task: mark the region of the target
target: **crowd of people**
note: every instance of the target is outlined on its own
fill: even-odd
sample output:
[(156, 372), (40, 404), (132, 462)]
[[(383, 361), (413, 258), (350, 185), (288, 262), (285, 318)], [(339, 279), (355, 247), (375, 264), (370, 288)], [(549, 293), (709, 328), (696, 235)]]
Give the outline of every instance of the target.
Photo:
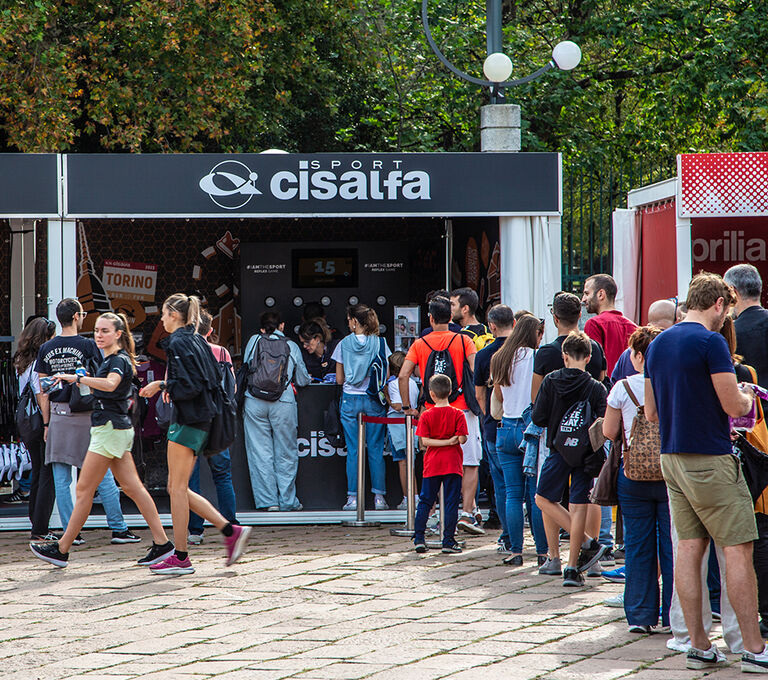
[[(187, 544), (201, 542), (205, 519), (222, 533), (228, 565), (244, 552), (251, 529), (237, 524), (228, 450), (207, 450), (222, 390), (241, 402), (254, 506), (267, 511), (301, 511), (295, 483), (298, 464), (296, 388), (315, 379), (341, 384), (340, 420), (346, 441), (347, 498), (343, 510), (356, 510), (362, 490), (357, 487), (358, 416), (413, 416), (424, 463), (413, 537), (416, 552), (424, 553), (441, 487), (444, 495), (441, 549), (446, 554), (462, 552), (455, 533), (486, 534), (477, 500), (481, 465), (487, 465), (489, 497), (500, 527), (497, 548), (506, 566), (523, 568), (525, 524), (532, 532), (538, 574), (562, 577), (563, 587), (583, 588), (587, 576), (625, 583), (624, 592), (605, 604), (623, 607), (631, 633), (671, 633), (667, 647), (685, 652), (689, 669), (708, 669), (725, 662), (724, 654), (708, 638), (713, 617), (722, 619), (728, 649), (742, 654), (742, 671), (768, 673), (768, 521), (766, 517), (768, 440), (760, 389), (768, 386), (768, 312), (761, 305), (762, 280), (753, 265), (736, 265), (722, 277), (705, 272), (693, 277), (684, 303), (675, 298), (652, 303), (640, 328), (616, 309), (617, 287), (612, 277), (601, 273), (586, 280), (582, 298), (566, 291), (555, 294), (549, 312), (559, 335), (544, 345), (545, 318), (499, 304), (487, 311), (487, 327), (477, 319), (478, 296), (471, 288), (432, 292), (426, 301), (429, 326), (406, 352), (392, 352), (380, 334), (376, 311), (361, 303), (347, 308), (348, 335), (339, 338), (316, 309), (298, 328), (299, 345), (286, 337), (279, 313), (264, 312), (259, 330), (247, 344), (237, 377), (227, 350), (211, 342), (211, 319), (194, 296), (172, 294), (161, 308), (168, 368), (164, 377), (147, 383), (138, 393), (170, 411), (167, 439), (168, 483), (173, 529), (171, 541), (133, 463), (135, 346), (126, 317), (106, 312), (96, 320), (93, 340), (78, 335), (85, 315), (78, 300), (65, 299), (56, 307), (61, 333), (46, 318), (31, 319), (21, 335), (15, 360), (21, 394), (30, 389), (39, 404), (41, 431), (26, 442), (32, 464), (29, 509), (32, 553), (51, 564), (65, 568), (95, 499), (103, 504), (114, 542), (138, 542), (122, 516), (117, 485), (133, 500), (151, 531), (153, 543), (139, 562), (158, 574), (192, 574)], [(375, 510), (387, 509), (384, 452), (388, 447), (397, 463), (402, 492), (408, 488), (404, 424), (376, 422), (365, 428), (365, 446)], [(199, 468), (203, 457), (212, 470), (220, 509), (199, 494)], [(64, 527), (63, 535), (51, 533), (48, 526), (55, 501)], [(70, 489), (74, 468), (79, 470), (74, 503)], [(579, 331), (583, 308), (590, 317)], [(569, 547), (561, 558), (561, 540)]]

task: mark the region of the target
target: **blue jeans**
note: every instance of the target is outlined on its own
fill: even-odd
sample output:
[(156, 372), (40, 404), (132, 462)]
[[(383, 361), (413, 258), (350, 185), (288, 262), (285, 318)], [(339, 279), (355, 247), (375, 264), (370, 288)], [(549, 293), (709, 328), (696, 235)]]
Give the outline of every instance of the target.
[(458, 474), (448, 474), (423, 478), (414, 523), (414, 542), (424, 541), (426, 525), (429, 513), (439, 496), (440, 486), (444, 486), (445, 511), (444, 526), (444, 534), (441, 541), (443, 546), (452, 546), (455, 541), (455, 532), (458, 519), (458, 508), (461, 495), (462, 476)]
[(500, 537), (500, 541), (504, 547), (509, 547), (510, 539), (506, 524), (506, 490), (503, 473), (496, 448), (496, 442), (484, 438), (485, 449), (494, 488), (494, 495), (496, 511), (502, 526), (502, 532)]
[(624, 601), (627, 620), (630, 625), (656, 625), (658, 621), (660, 602), (657, 564), (660, 564), (662, 581), (661, 603), (662, 625), (669, 625), (669, 611), (672, 597), (673, 575), (673, 554), (670, 525), (670, 516), (667, 492), (664, 482), (638, 482), (627, 479), (621, 465), (618, 476), (618, 496), (625, 522), (624, 542), (626, 559), (626, 575)]
[[(235, 495), (232, 482), (230, 454), (228, 449), (206, 458), (215, 485), (219, 510), (224, 517), (230, 522), (236, 522), (236, 512)], [(188, 485), (190, 490), (196, 493), (200, 493), (200, 456), (196, 456), (195, 464)], [(190, 510), (189, 533), (199, 535), (203, 533), (204, 519)]]
[(531, 529), (535, 539), (538, 554), (547, 554), (546, 541), (541, 511), (533, 500), (535, 489), (533, 484), (526, 484), (526, 476), (523, 472), (523, 454), (518, 447), (523, 442), (524, 423), (522, 418), (503, 418), (501, 425), (497, 432), (496, 451), (503, 474), (506, 491), (505, 524), (509, 535), (510, 549), (512, 553), (521, 553), (523, 546), (523, 531), (524, 527), (523, 504), (527, 499), (530, 508)]
[[(348, 495), (353, 496), (357, 495), (357, 476), (358, 432), (357, 418), (358, 412), (370, 416), (385, 417), (387, 408), (367, 395), (361, 395), (342, 393), (340, 415), (347, 447), (346, 468), (348, 484)], [(386, 425), (369, 423), (365, 425), (365, 435), (367, 447), (367, 458), (371, 481), (372, 493), (377, 494), (386, 494), (386, 487), (385, 466), (383, 453), (386, 436)]]
[[(98, 487), (94, 502), (100, 502), (104, 509), (108, 526), (112, 531), (121, 532), (128, 529), (123, 516), (120, 504), (120, 493), (117, 487), (111, 470), (107, 470), (103, 480)], [(63, 529), (67, 528), (74, 506), (70, 487), (72, 480), (72, 474), (73, 466), (63, 463), (53, 462), (52, 465), (57, 506)]]

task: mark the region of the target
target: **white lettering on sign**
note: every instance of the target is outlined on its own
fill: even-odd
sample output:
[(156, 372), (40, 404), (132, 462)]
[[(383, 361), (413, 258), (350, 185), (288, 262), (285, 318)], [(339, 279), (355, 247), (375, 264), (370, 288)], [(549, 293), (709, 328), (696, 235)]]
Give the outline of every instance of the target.
[(299, 457), (315, 457), (319, 456), (324, 457), (330, 457), (336, 455), (346, 457), (347, 452), (345, 448), (335, 448), (325, 436), (323, 431), (310, 431), (310, 439), (300, 437), (297, 440), (298, 453)]
[(710, 239), (698, 238), (693, 241), (692, 246), (693, 258), (695, 262), (714, 262), (718, 261), (725, 262), (758, 262), (766, 260), (766, 240), (759, 238), (744, 239), (744, 231), (724, 230), (722, 238), (714, 238)]
[(133, 299), (148, 302), (154, 301), (156, 292), (157, 274), (157, 265), (113, 260), (105, 260), (102, 278), (106, 292), (111, 299)]
[(287, 264), (250, 264), (246, 266), (246, 270), (254, 273), (255, 274), (276, 274), (287, 269)]

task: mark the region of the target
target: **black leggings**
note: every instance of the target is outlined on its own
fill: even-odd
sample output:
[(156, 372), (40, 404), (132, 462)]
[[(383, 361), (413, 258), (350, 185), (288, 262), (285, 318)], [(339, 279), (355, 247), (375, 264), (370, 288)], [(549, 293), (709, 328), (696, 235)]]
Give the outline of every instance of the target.
[(30, 455), (32, 467), (30, 479), (30, 487), (28, 511), (32, 526), (31, 533), (38, 536), (45, 536), (48, 532), (50, 519), (55, 499), (55, 494), (52, 469), (52, 465), (44, 463), (46, 446), (42, 437), (25, 443)]

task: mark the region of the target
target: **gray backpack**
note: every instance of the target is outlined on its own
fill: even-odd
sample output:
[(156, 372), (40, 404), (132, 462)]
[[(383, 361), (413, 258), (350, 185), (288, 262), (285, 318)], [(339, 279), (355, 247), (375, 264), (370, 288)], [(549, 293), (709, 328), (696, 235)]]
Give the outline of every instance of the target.
[(247, 387), (250, 394), (254, 397), (268, 401), (277, 401), (282, 395), (289, 384), (292, 376), (289, 372), (290, 350), (288, 342), (284, 337), (272, 338), (262, 335), (257, 342), (254, 354), (249, 364), (249, 373), (247, 381)]

